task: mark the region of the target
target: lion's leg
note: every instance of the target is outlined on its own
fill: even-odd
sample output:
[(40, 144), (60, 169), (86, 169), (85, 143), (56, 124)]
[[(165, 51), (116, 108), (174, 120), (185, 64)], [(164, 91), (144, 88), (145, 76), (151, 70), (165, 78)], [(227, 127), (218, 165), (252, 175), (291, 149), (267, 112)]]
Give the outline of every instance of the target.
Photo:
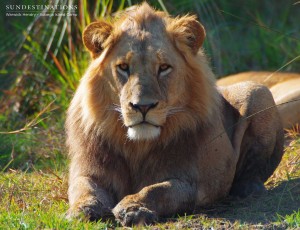
[(283, 152), (283, 131), (278, 112), (271, 94), (268, 89), (262, 86), (252, 86), (253, 89), (247, 94), (251, 95), (247, 98), (247, 102), (241, 107), (245, 113), (243, 114), (243, 119), (247, 118), (248, 125), (245, 128), (240, 149), (240, 154), (236, 169), (236, 173), (231, 191), (232, 196), (233, 195), (244, 197), (253, 194), (258, 194), (265, 191), (264, 183), (272, 174), (280, 162)]
[(113, 201), (107, 191), (102, 188), (89, 177), (81, 176), (74, 178), (70, 181), (69, 190), (68, 189), (70, 207), (67, 213), (67, 219), (76, 218), (80, 218), (82, 214), (83, 216), (92, 220), (97, 220), (101, 218), (105, 218), (112, 215), (111, 210), (113, 206)]
[[(282, 141), (277, 140), (275, 144), (272, 149), (257, 140), (244, 152), (243, 156), (238, 163), (238, 169), (236, 173), (234, 181), (230, 193), (231, 195), (236, 196), (245, 197), (249, 195), (257, 195), (262, 194), (265, 190), (264, 183), (272, 174), (276, 168), (279, 163), (281, 158), (282, 148)], [(280, 134), (276, 135), (280, 137)]]
[(139, 192), (135, 194), (124, 197), (117, 205), (113, 210), (113, 212), (116, 218), (121, 224), (125, 226), (129, 226), (139, 224), (148, 224), (155, 221), (158, 216), (162, 216), (167, 215), (178, 212), (178, 211), (191, 209), (194, 206), (196, 193), (196, 185), (182, 180), (174, 179), (148, 186), (144, 188)]

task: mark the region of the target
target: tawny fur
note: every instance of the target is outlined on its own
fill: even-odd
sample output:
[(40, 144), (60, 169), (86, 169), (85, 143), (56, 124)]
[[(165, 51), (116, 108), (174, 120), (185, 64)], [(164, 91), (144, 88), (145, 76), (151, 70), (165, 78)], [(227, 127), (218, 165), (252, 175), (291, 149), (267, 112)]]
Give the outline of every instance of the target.
[(217, 81), (217, 85), (222, 86), (227, 86), (245, 81), (253, 81), (267, 86), (270, 90), (273, 96), (281, 117), (284, 129), (294, 128), (292, 127), (300, 124), (300, 74), (296, 73), (280, 72), (254, 72), (245, 72), (232, 75), (224, 77)]
[[(249, 195), (271, 175), (282, 157), (283, 133), (276, 107), (260, 113), (265, 108), (275, 105), (272, 96), (267, 87), (250, 83), (245, 83), (222, 89), (219, 93), (215, 86), (214, 77), (201, 47), (205, 36), (204, 28), (193, 15), (173, 18), (161, 12), (155, 11), (145, 3), (124, 14), (111, 24), (103, 21), (95, 22), (86, 28), (83, 34), (83, 40), (93, 59), (76, 92), (69, 108), (66, 121), (67, 141), (70, 159), (69, 198), (70, 206), (68, 218), (78, 217), (82, 214), (91, 219), (104, 218), (113, 214), (122, 225), (142, 224), (156, 221), (159, 217), (193, 209), (197, 205), (206, 205), (226, 196), (230, 191), (234, 194)], [(128, 137), (128, 129), (136, 125), (145, 128), (145, 134), (149, 125), (160, 127), (161, 133), (154, 139), (143, 139), (133, 140)], [(161, 67), (168, 68), (167, 74), (161, 74)], [(143, 116), (141, 105), (148, 109)]]

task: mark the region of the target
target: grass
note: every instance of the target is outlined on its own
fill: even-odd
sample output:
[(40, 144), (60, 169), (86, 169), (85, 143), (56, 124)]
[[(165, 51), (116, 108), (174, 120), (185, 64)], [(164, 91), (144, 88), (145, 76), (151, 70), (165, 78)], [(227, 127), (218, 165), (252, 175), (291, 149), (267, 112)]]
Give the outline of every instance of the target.
[[(113, 13), (133, 4), (140, 2), (139, 0), (123, 0), (119, 1), (107, 0), (99, 0), (89, 1), (77, 0), (78, 8), (78, 17), (66, 17), (59, 21), (46, 18), (39, 18), (35, 20), (31, 18), (12, 18), (8, 20), (4, 17), (0, 18), (1, 43), (0, 48), (0, 162), (0, 229), (112, 229), (119, 226), (114, 222), (96, 222), (73, 221), (69, 222), (64, 219), (64, 214), (68, 207), (66, 194), (67, 186), (67, 168), (68, 162), (65, 156), (64, 135), (64, 124), (65, 112), (74, 91), (89, 62), (89, 54), (84, 50), (81, 40), (81, 33), (86, 25), (97, 18), (110, 17)], [(204, 46), (217, 76), (222, 76), (231, 73), (253, 69), (258, 70), (280, 70), (300, 72), (299, 57), (300, 51), (299, 20), (298, 7), (293, 0), (282, 0), (274, 2), (250, 0), (242, 3), (238, 0), (228, 1), (216, 0), (212, 1), (176, 0), (164, 1), (148, 0), (155, 8), (164, 9), (174, 15), (190, 12), (197, 14), (207, 30), (207, 37)], [(299, 131), (290, 132), (290, 141), (287, 145), (286, 153), (279, 167), (266, 184), (268, 193), (260, 197), (252, 197), (241, 200), (226, 199), (209, 207), (197, 208), (193, 213), (161, 219), (159, 223), (148, 228), (156, 229), (273, 229), (300, 228), (300, 140)], [(34, 0), (24, 0), (22, 4), (32, 4)], [(44, 4), (43, 0), (37, 0), (35, 4)], [(17, 132), (6, 133), (13, 130)]]
[(0, 178), (1, 184), (0, 193), (2, 198), (1, 203), (0, 229), (76, 229), (85, 229), (95, 227), (102, 229), (110, 225), (108, 224), (99, 222), (98, 224), (76, 221), (70, 222), (64, 219), (64, 213), (67, 208), (66, 187), (65, 176), (59, 177), (53, 172), (48, 173), (40, 171), (29, 173), (11, 170), (9, 173), (1, 174)]

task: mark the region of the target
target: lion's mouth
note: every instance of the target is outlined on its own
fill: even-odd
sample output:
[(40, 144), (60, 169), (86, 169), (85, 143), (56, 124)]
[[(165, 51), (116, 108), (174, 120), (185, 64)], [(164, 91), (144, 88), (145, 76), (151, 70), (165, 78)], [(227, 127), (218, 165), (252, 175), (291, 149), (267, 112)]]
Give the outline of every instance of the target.
[(146, 121), (141, 121), (143, 122), (139, 122), (131, 125), (126, 126), (129, 128), (132, 128), (136, 126), (143, 125), (149, 125), (153, 126), (157, 128), (161, 128), (161, 126), (156, 124), (154, 124), (150, 122)]

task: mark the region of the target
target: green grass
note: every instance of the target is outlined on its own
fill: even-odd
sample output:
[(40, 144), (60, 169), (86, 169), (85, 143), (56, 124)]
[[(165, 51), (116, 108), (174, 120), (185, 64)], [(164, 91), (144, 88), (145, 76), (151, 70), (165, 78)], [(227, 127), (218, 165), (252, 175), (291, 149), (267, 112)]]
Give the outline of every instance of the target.
[(0, 190), (1, 197), (0, 220), (0, 229), (83, 229), (90, 229), (91, 227), (99, 229), (106, 228), (109, 224), (99, 222), (99, 223), (76, 221), (69, 222), (64, 218), (64, 214), (67, 208), (66, 187), (64, 181), (53, 173), (52, 174), (41, 172), (26, 173), (19, 171), (11, 171), (10, 173), (2, 174), (0, 176), (1, 187)]
[(289, 215), (281, 216), (278, 217), (279, 221), (284, 221), (287, 225), (288, 227), (293, 228), (300, 228), (300, 211), (298, 208), (298, 211), (294, 211), (293, 214)]

